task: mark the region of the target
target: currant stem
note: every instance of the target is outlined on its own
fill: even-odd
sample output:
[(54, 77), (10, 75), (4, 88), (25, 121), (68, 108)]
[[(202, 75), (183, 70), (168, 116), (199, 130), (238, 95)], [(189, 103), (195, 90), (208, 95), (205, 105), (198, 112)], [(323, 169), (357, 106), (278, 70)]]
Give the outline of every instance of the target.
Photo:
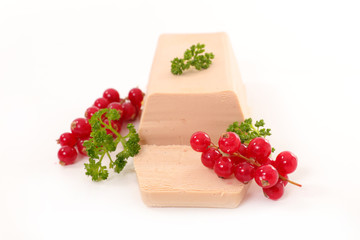
[(234, 152), (236, 153), (233, 153), (233, 155), (240, 157), (244, 159), (251, 164), (256, 166), (259, 167), (262, 165), (256, 161), (256, 160), (252, 158), (248, 158), (242, 155), (238, 152)]
[(120, 101), (120, 104), (124, 103), (124, 102), (130, 98), (126, 97)]
[[(259, 167), (261, 166), (261, 164), (257, 162), (257, 161), (251, 158), (248, 158), (242, 155), (238, 152), (234, 152), (236, 153), (233, 153), (233, 155), (240, 157), (244, 159), (251, 164), (256, 166)], [(296, 186), (301, 187), (302, 187), (302, 185), (293, 181), (289, 180), (291, 179), (286, 178), (279, 174), (279, 178), (282, 180), (286, 181)]]
[(286, 178), (279, 174), (279, 178), (290, 183), (299, 187), (302, 187), (302, 185), (293, 181), (291, 181), (291, 180)]
[(219, 147), (215, 145), (215, 144), (211, 142), (209, 146), (210, 147), (214, 148), (219, 149)]

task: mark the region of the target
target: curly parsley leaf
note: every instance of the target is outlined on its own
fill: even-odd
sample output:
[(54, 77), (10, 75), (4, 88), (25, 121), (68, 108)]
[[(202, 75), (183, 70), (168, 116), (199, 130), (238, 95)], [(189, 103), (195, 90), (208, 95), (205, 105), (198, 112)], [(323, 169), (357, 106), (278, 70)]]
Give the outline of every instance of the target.
[(171, 72), (175, 75), (180, 75), (184, 72), (182, 71), (188, 70), (191, 66), (195, 67), (196, 70), (207, 69), (211, 65), (212, 61), (211, 59), (214, 59), (214, 54), (212, 53), (204, 53), (205, 51), (205, 44), (202, 44), (198, 43), (197, 45), (193, 45), (188, 49), (184, 52), (184, 55), (182, 59), (177, 57), (172, 60), (171, 63)]
[[(264, 128), (265, 124), (265, 123), (263, 119), (260, 120), (255, 122), (255, 124), (253, 124), (253, 122), (251, 118), (247, 118), (249, 119), (245, 119), (242, 123), (236, 122), (230, 124), (227, 130), (229, 132), (235, 132), (240, 138), (242, 143), (248, 144), (251, 140), (257, 137), (262, 137), (271, 136), (271, 129)], [(272, 148), (272, 152), (276, 151), (274, 150), (276, 149)]]
[[(128, 124), (127, 129), (128, 127), (129, 133), (125, 136), (121, 136), (113, 127), (111, 122), (120, 119), (120, 115), (118, 111), (114, 109), (101, 109), (93, 115), (89, 122), (92, 128), (92, 131), (90, 135), (90, 139), (84, 142), (85, 147), (89, 157), (89, 163), (85, 163), (86, 175), (91, 176), (93, 181), (99, 181), (107, 179), (108, 175), (107, 166), (101, 164), (106, 154), (110, 161), (109, 167), (118, 173), (122, 171), (126, 164), (129, 157), (133, 157), (140, 151), (140, 147), (139, 143), (140, 139), (133, 124)], [(122, 151), (116, 155), (116, 160), (111, 159), (110, 153), (116, 151), (117, 147), (120, 142), (123, 147)], [(107, 123), (103, 121), (104, 117), (109, 121)]]
[(93, 181), (98, 181), (107, 179), (108, 175), (108, 171), (106, 168), (106, 166), (102, 166), (101, 163), (101, 161), (96, 162), (95, 159), (90, 158), (89, 161), (89, 163), (85, 163), (86, 175), (91, 176)]
[(119, 152), (116, 156), (116, 159), (114, 163), (114, 170), (115, 172), (119, 172), (123, 169), (127, 162), (126, 159), (130, 157), (132, 157), (139, 153), (140, 149), (140, 145), (138, 143), (140, 140), (139, 136), (135, 129), (134, 125), (130, 124), (129, 123), (127, 127), (129, 131), (129, 133), (123, 138), (127, 139), (126, 141), (122, 141), (122, 143), (124, 147), (123, 151)]

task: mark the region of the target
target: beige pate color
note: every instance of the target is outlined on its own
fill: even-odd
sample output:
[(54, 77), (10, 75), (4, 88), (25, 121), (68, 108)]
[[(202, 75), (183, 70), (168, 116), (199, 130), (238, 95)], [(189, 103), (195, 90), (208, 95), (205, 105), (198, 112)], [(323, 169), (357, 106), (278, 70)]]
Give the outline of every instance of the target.
[[(160, 36), (151, 71), (144, 103), (144, 109), (140, 120), (139, 133), (141, 140), (142, 148), (139, 154), (133, 158), (143, 201), (149, 206), (167, 207), (171, 206), (196, 207), (216, 207), (233, 208), (239, 205), (246, 192), (247, 186), (239, 182), (233, 177), (229, 179), (219, 179), (213, 171), (203, 166), (200, 158), (201, 154), (192, 150), (189, 145), (189, 139), (195, 131), (206, 131), (215, 143), (228, 126), (235, 121), (242, 121), (248, 116), (245, 91), (228, 36), (224, 33), (210, 33), (208, 34), (165, 34)], [(199, 71), (191, 69), (178, 76), (172, 74), (170, 70), (171, 60), (175, 57), (182, 57), (185, 50), (195, 43), (205, 43), (206, 52), (213, 52), (215, 56), (211, 65), (208, 69)]]
[[(168, 145), (174, 144), (183, 145), (189, 145), (189, 137), (196, 131), (202, 130), (208, 133), (213, 140), (217, 139), (227, 129), (228, 125), (235, 121), (244, 121), (244, 116), (248, 116), (245, 91), (227, 33), (213, 33), (211, 34), (165, 34), (160, 36), (149, 79), (139, 130), (141, 144)], [(206, 52), (213, 52), (215, 56), (212, 63), (208, 69), (200, 71), (193, 69), (187, 70), (181, 75), (173, 75), (170, 70), (171, 66), (170, 61), (175, 57), (182, 57), (185, 50), (195, 43), (205, 43)]]
[(165, 146), (149, 145), (143, 145), (140, 153), (136, 156), (135, 167), (138, 174), (138, 180), (143, 201), (149, 206), (160, 207), (211, 207), (234, 208), (238, 206), (244, 196), (248, 185), (242, 184), (233, 177), (229, 179), (219, 179), (213, 171), (203, 166), (200, 160), (201, 153), (193, 151), (190, 146), (180, 145), (169, 145)]

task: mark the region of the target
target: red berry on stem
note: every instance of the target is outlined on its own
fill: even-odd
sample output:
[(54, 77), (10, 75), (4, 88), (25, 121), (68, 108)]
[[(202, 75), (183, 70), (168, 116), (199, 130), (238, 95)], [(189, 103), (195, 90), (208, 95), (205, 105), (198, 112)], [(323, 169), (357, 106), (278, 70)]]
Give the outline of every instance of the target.
[(238, 151), (239, 147), (241, 143), (239, 136), (236, 133), (232, 132), (227, 132), (221, 136), (218, 142), (219, 146), (220, 149), (225, 153), (231, 154), (237, 151)]
[(81, 155), (88, 156), (86, 149), (83, 144), (84, 144), (84, 141), (87, 141), (89, 138), (85, 139), (80, 139), (77, 144), (77, 147), (78, 151)]
[(238, 151), (242, 156), (247, 157), (248, 157), (247, 148), (248, 147), (244, 144), (240, 144)]
[(295, 171), (295, 170), (297, 166), (297, 158), (292, 152), (288, 151), (282, 151), (284, 152), (279, 153), (277, 157), (276, 156), (275, 165), (276, 167), (280, 173), (281, 174), (289, 174)]
[(76, 118), (71, 124), (71, 130), (74, 135), (80, 138), (86, 138), (90, 136), (91, 130), (91, 126), (88, 121), (87, 119), (83, 118)]
[(271, 165), (265, 165), (258, 167), (255, 171), (254, 179), (259, 186), (265, 188), (269, 188), (273, 186), (278, 182), (279, 176), (278, 171)]
[(67, 146), (74, 147), (76, 144), (78, 140), (76, 136), (74, 134), (67, 132), (62, 134), (61, 134), (60, 138), (57, 140), (58, 144), (60, 144), (62, 146)]
[(120, 100), (120, 96), (117, 90), (113, 89), (114, 88), (110, 88), (106, 90), (105, 90), (103, 94), (103, 98), (107, 99), (109, 103), (115, 102), (119, 102)]
[(211, 143), (211, 142), (210, 138), (208, 134), (204, 132), (198, 131), (191, 135), (190, 142), (192, 149), (198, 152), (204, 152), (208, 147)]
[(254, 178), (255, 171), (255, 167), (252, 165), (246, 162), (241, 162), (235, 167), (234, 172), (235, 177), (241, 182), (243, 183), (247, 183)]
[(75, 148), (74, 147), (64, 146), (60, 148), (58, 152), (58, 156), (61, 165), (66, 165), (73, 164), (75, 161), (77, 157), (77, 153)]
[(201, 160), (204, 166), (205, 166), (212, 169), (214, 167), (215, 161), (219, 159), (222, 155), (216, 148), (209, 148), (203, 152), (201, 156)]
[(242, 162), (247, 161), (243, 158), (238, 156), (232, 155), (231, 154), (230, 158), (232, 161), (234, 166), (235, 166)]
[[(283, 180), (279, 177), (278, 183), (279, 182), (281, 182), (284, 186), (285, 187), (288, 183), (288, 181), (284, 180)], [(284, 174), (281, 176), (285, 178), (288, 179), (288, 175), (287, 174)]]
[(100, 109), (108, 108), (106, 107), (109, 105), (109, 101), (105, 98), (99, 98), (95, 100), (94, 105), (94, 106), (99, 108)]
[(251, 140), (247, 148), (247, 152), (249, 157), (253, 158), (260, 163), (260, 164), (268, 158), (271, 153), (271, 146), (268, 140), (264, 138), (260, 137), (258, 137)]
[(94, 106), (87, 108), (87, 109), (85, 113), (85, 117), (90, 120), (94, 113), (95, 113), (100, 110), (98, 109), (100, 108)]
[(108, 106), (109, 109), (115, 109), (120, 113), (120, 117), (121, 119), (123, 114), (124, 108), (124, 107), (121, 103), (117, 102), (112, 102), (114, 103), (110, 103)]
[(134, 88), (129, 91), (128, 98), (133, 105), (136, 106), (137, 109), (139, 109), (141, 108), (141, 104), (144, 96), (143, 95), (142, 91), (138, 88)]
[(268, 164), (273, 165), (276, 169), (275, 163), (276, 162), (269, 157), (265, 158), (267, 159), (262, 160), (261, 164), (263, 165), (267, 165)]
[(220, 177), (223, 178), (229, 178), (233, 173), (233, 164), (230, 158), (228, 157), (221, 157), (215, 162), (214, 169), (215, 173)]
[(265, 196), (266, 197), (272, 200), (277, 200), (281, 198), (283, 196), (284, 192), (284, 185), (282, 183), (278, 182), (273, 186), (269, 188), (263, 188), (263, 192)]
[(124, 102), (123, 104), (122, 102), (123, 112), (122, 119), (125, 120), (134, 120), (136, 118), (137, 112), (135, 106), (130, 102)]

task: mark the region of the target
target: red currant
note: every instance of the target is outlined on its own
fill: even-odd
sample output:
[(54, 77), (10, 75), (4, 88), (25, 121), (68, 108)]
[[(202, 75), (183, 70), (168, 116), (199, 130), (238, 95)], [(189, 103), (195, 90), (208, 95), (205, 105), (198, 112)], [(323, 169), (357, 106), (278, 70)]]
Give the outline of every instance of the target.
[(76, 118), (71, 124), (71, 130), (74, 135), (80, 138), (86, 138), (90, 136), (91, 130), (91, 126), (88, 121), (87, 119), (83, 118)]
[[(288, 181), (284, 180), (283, 181), (280, 177), (278, 181), (279, 182), (281, 182), (284, 186), (285, 187), (288, 183)], [(284, 174), (281, 176), (285, 178), (288, 179), (288, 175), (287, 174)]]
[(264, 159), (263, 159), (260, 161), (259, 162), (260, 164), (265, 165), (269, 164), (274, 166), (276, 169), (275, 163), (276, 162), (269, 157), (268, 157)]
[(216, 162), (215, 160), (214, 169), (214, 170), (217, 175), (222, 178), (229, 178), (233, 173), (233, 164), (230, 158), (228, 157), (220, 157)]
[(220, 149), (225, 153), (231, 154), (237, 151), (238, 151), (239, 147), (241, 143), (239, 136), (236, 133), (232, 132), (227, 132), (221, 136), (218, 142), (219, 146)]
[(263, 188), (263, 192), (265, 196), (266, 197), (272, 200), (277, 200), (281, 198), (283, 196), (284, 192), (284, 185), (282, 183), (278, 182), (273, 186), (269, 188)]
[(271, 146), (268, 140), (264, 138), (260, 137), (258, 137), (251, 140), (247, 148), (247, 152), (249, 156), (249, 157), (253, 158), (260, 163), (266, 159), (271, 153)]
[(123, 104), (122, 102), (123, 112), (122, 116), (123, 120), (134, 120), (136, 118), (137, 112), (135, 106), (130, 102), (124, 102)]
[(64, 146), (60, 148), (58, 152), (58, 156), (61, 165), (66, 165), (73, 164), (75, 161), (77, 157), (77, 153), (75, 148), (73, 147), (68, 146)]
[(90, 120), (94, 113), (95, 113), (100, 110), (98, 109), (100, 108), (94, 106), (87, 108), (87, 109), (85, 113), (85, 117)]
[(293, 172), (294, 172), (297, 167), (297, 158), (292, 152), (288, 151), (284, 151), (282, 152), (277, 155), (275, 162), (276, 167), (281, 174), (289, 174)]
[(112, 122), (115, 126), (116, 124), (116, 128), (113, 129), (115, 129), (120, 133), (122, 128), (123, 120), (121, 118), (118, 120), (113, 120)]
[(269, 188), (273, 186), (277, 183), (279, 176), (278, 171), (271, 165), (265, 165), (258, 167), (255, 171), (254, 179), (259, 186), (265, 188)]
[(110, 109), (115, 109), (120, 113), (120, 117), (121, 119), (123, 114), (124, 108), (124, 107), (121, 103), (117, 102), (113, 102), (109, 104), (108, 107)]
[(78, 140), (76, 136), (74, 134), (67, 132), (62, 134), (61, 134), (60, 138), (57, 140), (58, 144), (60, 144), (62, 146), (67, 146), (74, 147), (76, 144)]
[(204, 152), (208, 147), (211, 143), (211, 142), (210, 138), (208, 134), (204, 132), (199, 131), (192, 134), (192, 135), (190, 139), (190, 144), (193, 149), (194, 150), (198, 152)]
[(241, 182), (246, 184), (247, 183), (254, 178), (255, 171), (255, 167), (252, 165), (246, 162), (241, 162), (235, 167), (234, 172), (235, 177)]
[(242, 156), (247, 157), (248, 157), (247, 148), (248, 147), (244, 144), (240, 144), (238, 151)]
[(216, 148), (209, 148), (203, 152), (201, 156), (201, 160), (204, 166), (205, 166), (212, 169), (214, 167), (215, 161), (219, 159), (222, 155)]
[(88, 156), (87, 153), (86, 149), (83, 144), (84, 144), (84, 141), (87, 141), (89, 138), (85, 139), (80, 139), (77, 144), (77, 147), (78, 151), (81, 155)]
[(105, 98), (99, 98), (95, 100), (94, 105), (94, 106), (99, 108), (100, 109), (108, 108), (106, 107), (109, 105), (109, 101)]
[(106, 90), (105, 90), (103, 94), (103, 98), (107, 99), (109, 103), (115, 102), (119, 102), (120, 100), (120, 96), (117, 90), (113, 89), (114, 88), (110, 88)]
[(138, 109), (142, 108), (141, 107), (141, 104), (144, 96), (142, 92), (139, 88), (134, 88), (129, 91), (128, 97), (131, 103)]
[(233, 155), (231, 155), (230, 158), (232, 161), (234, 166), (235, 166), (242, 162), (247, 161), (241, 157)]

